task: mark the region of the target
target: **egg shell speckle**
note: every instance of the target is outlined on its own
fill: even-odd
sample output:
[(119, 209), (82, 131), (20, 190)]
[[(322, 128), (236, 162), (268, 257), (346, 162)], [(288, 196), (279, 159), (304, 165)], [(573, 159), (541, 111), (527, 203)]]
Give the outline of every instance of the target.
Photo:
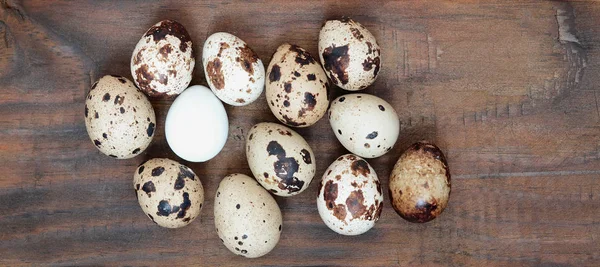
[(214, 215), (215, 225), (219, 238), (228, 249), (235, 254), (250, 258), (254, 258), (262, 256), (268, 253), (275, 247), (279, 240), (282, 229), (282, 217), (280, 209), (273, 197), (252, 178), (243, 174), (232, 174), (225, 177), (220, 183), (215, 196), (214, 205)]
[(325, 23), (320, 32), (319, 39), (319, 56), (322, 64), (326, 71), (328, 77), (338, 86), (346, 90), (354, 91), (361, 90), (372, 84), (376, 79), (381, 67), (381, 53), (380, 48), (375, 38), (363, 25), (349, 18), (345, 18), (340, 20), (330, 20)]
[(137, 44), (133, 52), (130, 65), (135, 84), (145, 93), (151, 97), (165, 97), (178, 95), (188, 86), (191, 81), (195, 64), (195, 56), (192, 41), (187, 31), (184, 26), (177, 22), (172, 20), (164, 20), (154, 25), (145, 33)]
[(209, 86), (216, 96), (224, 102), (230, 105), (237, 106), (247, 105), (255, 101), (263, 91), (265, 82), (265, 71), (263, 63), (255, 52), (241, 39), (231, 34), (223, 32), (217, 32), (208, 37), (204, 44), (202, 58), (205, 76)]
[(204, 190), (201, 181), (190, 168), (170, 159), (162, 158), (156, 158), (145, 162), (138, 166), (134, 175), (133, 184), (140, 205), (147, 217), (160, 226), (170, 228), (179, 228), (187, 225), (199, 216), (204, 200)]
[(119, 159), (127, 159), (138, 155), (145, 150), (153, 139), (156, 123), (155, 114), (151, 104), (143, 93), (138, 90), (131, 81), (121, 76), (108, 75), (103, 77), (93, 84), (86, 98), (84, 116), (87, 132), (94, 145), (104, 154)]
[(359, 156), (366, 158), (375, 158), (383, 155), (392, 149), (398, 138), (400, 127), (398, 115), (392, 106), (381, 98), (367, 94), (348, 94), (336, 98), (332, 103), (329, 112), (329, 117), (330, 125), (340, 143), (351, 152)]
[(339, 157), (328, 167), (323, 176), (319, 189), (317, 199), (317, 207), (321, 218), (328, 227), (339, 234), (348, 235), (358, 235), (366, 232), (373, 227), (380, 216), (383, 206), (383, 196), (381, 186), (378, 178), (374, 170), (364, 159), (352, 154), (348, 154)]
[(400, 216), (409, 221), (421, 223), (431, 221), (440, 215), (448, 205), (449, 198), (451, 190), (451, 177), (448, 165), (445, 157), (441, 150), (435, 145), (426, 141), (422, 141), (414, 144), (405, 151), (394, 166), (390, 176), (389, 187), (393, 207)]
[(274, 123), (259, 123), (251, 128), (247, 135), (246, 142), (246, 154), (249, 166), (254, 176), (264, 188), (276, 195), (281, 196), (292, 196), (303, 192), (310, 184), (316, 172), (316, 166), (315, 157), (313, 152), (309, 145), (302, 136), (285, 126)]
[(272, 112), (277, 118), (281, 122), (289, 126), (298, 127), (307, 127), (315, 123), (324, 116), (329, 105), (327, 77), (321, 67), (307, 51), (295, 45), (283, 44), (275, 52), (267, 69), (268, 77), (266, 84), (266, 98)]

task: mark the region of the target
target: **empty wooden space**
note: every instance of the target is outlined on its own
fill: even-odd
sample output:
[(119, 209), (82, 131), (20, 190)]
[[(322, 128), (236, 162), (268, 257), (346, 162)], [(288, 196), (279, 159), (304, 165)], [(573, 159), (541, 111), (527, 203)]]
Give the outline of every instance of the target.
[[(181, 265), (228, 266), (255, 265), (371, 265), (382, 266), (453, 265), (516, 265), (591, 266), (600, 264), (600, 114), (598, 94), (600, 82), (600, 3), (591, 1), (571, 2), (531, 1), (96, 1), (1, 1), (0, 6), (0, 206), (0, 265)], [(130, 77), (129, 61), (136, 43), (151, 25), (163, 19), (174, 18), (186, 26), (195, 44), (197, 65), (192, 84), (206, 85), (200, 54), (205, 37), (217, 31), (231, 32), (247, 42), (267, 65), (276, 47), (285, 42), (297, 44), (317, 56), (318, 33), (325, 19), (348, 16), (362, 23), (375, 35), (382, 49), (382, 69), (377, 81), (364, 91), (389, 101), (400, 114), (401, 128), (399, 140), (388, 154), (369, 161), (383, 182), (385, 203), (380, 221), (367, 234), (351, 237), (338, 235), (326, 227), (318, 215), (316, 204), (318, 182), (327, 166), (337, 157), (347, 152), (336, 139), (326, 117), (310, 128), (298, 129), (315, 151), (317, 166), (316, 178), (306, 191), (291, 198), (276, 198), (283, 214), (283, 230), (280, 243), (269, 255), (253, 260), (233, 255), (220, 243), (213, 221), (213, 201), (219, 181), (229, 173), (251, 174), (244, 152), (245, 135), (253, 124), (264, 121), (276, 122), (263, 95), (255, 103), (242, 107), (227, 106), (230, 126), (229, 138), (221, 154), (206, 163), (185, 163), (170, 150), (164, 137), (164, 122), (171, 100), (152, 100), (157, 116), (156, 135), (148, 150), (132, 160), (115, 160), (100, 153), (88, 138), (84, 122), (84, 99), (92, 83), (107, 73)], [(434, 141), (446, 153), (452, 175), (452, 191), (448, 208), (436, 220), (423, 224), (410, 224), (391, 209), (387, 187), (392, 166), (411, 143), (422, 139)], [(187, 227), (174, 230), (159, 227), (143, 215), (131, 186), (136, 165), (152, 157), (169, 157), (190, 166), (202, 180), (207, 198), (200, 217)], [(332, 97), (347, 93), (339, 88), (331, 88)]]

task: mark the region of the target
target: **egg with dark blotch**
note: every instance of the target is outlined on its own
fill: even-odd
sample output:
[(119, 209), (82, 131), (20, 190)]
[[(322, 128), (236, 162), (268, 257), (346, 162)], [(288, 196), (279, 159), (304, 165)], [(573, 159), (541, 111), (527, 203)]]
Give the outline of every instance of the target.
[(393, 168), (389, 182), (389, 189), (391, 197), (392, 206), (401, 217), (411, 222), (420, 223), (431, 221), (440, 215), (448, 205), (449, 198), (451, 190), (451, 176), (445, 156), (437, 146), (427, 141), (422, 141), (414, 144), (405, 151)]
[(349, 18), (344, 18), (339, 20), (329, 20), (325, 23), (320, 32), (318, 45), (319, 49), (319, 56), (322, 64), (332, 82), (343, 89), (351, 91), (361, 90), (372, 84), (376, 79), (379, 73), (381, 66), (381, 55), (380, 48), (374, 36), (363, 25)]
[(259, 123), (252, 127), (248, 132), (246, 140), (246, 154), (249, 166), (254, 176), (265, 189), (278, 196), (291, 196), (299, 194), (308, 188), (316, 172), (316, 166), (315, 157), (313, 151), (309, 145), (301, 135), (287, 127), (276, 123)]
[(394, 146), (398, 138), (400, 129), (399, 117), (393, 107), (386, 101), (378, 97), (368, 94), (356, 93), (341, 96), (335, 99), (332, 103), (328, 113), (330, 125), (335, 135), (342, 145), (352, 153), (365, 158), (375, 158), (383, 155), (390, 151)]
[(151, 97), (167, 97), (176, 96), (186, 89), (191, 81), (195, 64), (195, 57), (194, 50), (191, 38), (187, 31), (183, 25), (173, 20), (163, 20), (152, 26), (142, 37), (137, 44), (133, 52), (130, 64), (132, 76), (136, 85), (146, 94)]
[(236, 36), (225, 32), (218, 32), (209, 36), (205, 42), (203, 47), (202, 60), (206, 79), (210, 88), (217, 97), (222, 101), (230, 105), (237, 106), (242, 106), (247, 105), (255, 101), (262, 94), (265, 84), (265, 71), (263, 63), (255, 52), (242, 40)]
[(106, 75), (93, 84), (85, 100), (84, 118), (87, 132), (93, 144), (104, 154), (114, 158), (125, 159), (134, 157), (142, 153), (150, 144), (154, 136), (156, 121), (154, 110), (151, 104), (145, 95), (137, 89), (131, 81), (123, 77), (114, 75)]
[(266, 98), (269, 106), (272, 112), (279, 121), (289, 126), (296, 127), (307, 127), (314, 124), (323, 117), (329, 104), (327, 77), (320, 65), (307, 51), (302, 48), (295, 45), (283, 44), (277, 50), (274, 54), (267, 69), (268, 77), (266, 84)]
[(282, 229), (282, 214), (274, 198), (252, 178), (243, 174), (231, 174), (222, 179), (217, 189), (214, 200), (214, 222), (217, 233), (221, 241), (232, 253), (249, 258), (255, 258), (260, 257), (272, 251), (279, 241)]
[(147, 217), (160, 226), (168, 228), (179, 228), (188, 225), (199, 216), (201, 211), (204, 200), (204, 190), (201, 181), (190, 168), (170, 159), (162, 158), (154, 158), (143, 163), (137, 168), (134, 174), (133, 184), (139, 204)]
[(317, 196), (317, 206), (319, 214), (324, 223), (332, 230), (340, 234), (347, 235), (358, 235), (366, 232), (372, 228), (379, 219), (383, 206), (383, 194), (380, 182), (374, 170), (367, 161), (353, 154), (349, 154), (338, 157), (327, 169), (322, 178)]

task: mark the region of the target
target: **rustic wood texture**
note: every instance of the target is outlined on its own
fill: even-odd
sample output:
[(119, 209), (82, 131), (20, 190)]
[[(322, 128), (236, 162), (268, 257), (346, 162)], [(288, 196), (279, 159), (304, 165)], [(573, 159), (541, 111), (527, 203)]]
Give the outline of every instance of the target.
[[(271, 265), (455, 265), (514, 265), (591, 266), (600, 264), (600, 113), (598, 95), (600, 80), (600, 2), (498, 1), (410, 1), (272, 1), (1, 1), (0, 6), (0, 200), (0, 265), (180, 265), (189, 264), (210, 266)], [(160, 228), (143, 215), (132, 189), (133, 172), (139, 163), (154, 156), (179, 160), (165, 142), (163, 125), (170, 101), (153, 100), (159, 125), (153, 143), (142, 155), (130, 160), (116, 160), (101, 154), (88, 139), (83, 118), (84, 98), (92, 82), (106, 74), (119, 74), (130, 78), (129, 61), (136, 42), (151, 25), (162, 19), (175, 18), (188, 28), (198, 54), (193, 84), (206, 84), (199, 57), (204, 40), (212, 32), (227, 31), (245, 40), (267, 65), (273, 52), (283, 42), (295, 43), (316, 55), (319, 30), (325, 19), (349, 16), (364, 24), (377, 37), (382, 49), (383, 68), (377, 81), (365, 91), (388, 100), (400, 114), (401, 135), (394, 149), (380, 158), (369, 160), (386, 190), (391, 167), (410, 144), (421, 139), (433, 140), (446, 153), (453, 176), (449, 207), (438, 219), (422, 225), (406, 222), (392, 210), (387, 191), (382, 217), (373, 229), (360, 236), (348, 237), (335, 234), (322, 223), (315, 203), (318, 181), (297, 197), (277, 198), (285, 221), (280, 242), (270, 254), (254, 260), (233, 255), (220, 242), (214, 228), (212, 203), (219, 179), (233, 172), (251, 174), (243, 151), (245, 134), (254, 123), (275, 120), (263, 97), (246, 107), (226, 107), (230, 120), (230, 136), (221, 154), (206, 163), (186, 163), (201, 177), (207, 198), (200, 218), (187, 227), (174, 230)], [(325, 118), (312, 127), (298, 130), (313, 147), (317, 161), (317, 181), (329, 164), (346, 150), (338, 143)], [(345, 92), (338, 88), (332, 92), (336, 96)]]

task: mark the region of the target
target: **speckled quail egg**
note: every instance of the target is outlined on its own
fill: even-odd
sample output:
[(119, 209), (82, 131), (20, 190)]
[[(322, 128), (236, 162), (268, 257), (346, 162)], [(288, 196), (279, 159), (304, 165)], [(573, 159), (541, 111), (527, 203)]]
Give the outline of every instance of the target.
[(135, 84), (145, 93), (151, 97), (168, 97), (177, 95), (187, 88), (191, 81), (195, 64), (195, 57), (191, 38), (184, 26), (177, 22), (172, 20), (163, 20), (154, 25), (145, 33), (137, 44), (133, 52), (130, 65)]
[(268, 79), (266, 83), (266, 98), (272, 112), (277, 118), (281, 122), (289, 126), (298, 127), (306, 127), (312, 125), (322, 118), (328, 108), (329, 102), (327, 88), (327, 78), (322, 68), (307, 51), (302, 48), (295, 45), (283, 44), (277, 50), (273, 56), (267, 70), (268, 75)]
[(137, 169), (134, 175), (133, 183), (137, 198), (140, 205), (145, 214), (154, 222), (162, 227), (175, 228), (186, 226), (199, 216), (204, 200), (204, 190), (201, 181), (190, 168), (170, 159), (162, 158), (155, 158), (141, 164)]
[(381, 57), (380, 48), (376, 41), (374, 36), (362, 25), (349, 18), (345, 18), (338, 20), (328, 20), (321, 29), (318, 42), (320, 60), (329, 78), (338, 86), (346, 90), (355, 91), (363, 89), (372, 84), (375, 80), (379, 72), (381, 64)]
[(156, 123), (155, 114), (151, 104), (143, 93), (138, 90), (133, 83), (124, 77), (108, 75), (103, 77), (93, 84), (86, 98), (84, 115), (87, 132), (94, 145), (103, 153), (114, 158), (125, 159), (134, 157), (146, 149), (152, 140)]
[(365, 158), (373, 158), (381, 156), (391, 150), (397, 140), (400, 128), (398, 115), (392, 106), (382, 99), (372, 95), (366, 94), (348, 94), (337, 98), (332, 103), (329, 112), (329, 119), (331, 127), (337, 138), (346, 149), (355, 154)]
[(321, 218), (328, 227), (339, 234), (348, 235), (358, 235), (366, 232), (373, 227), (380, 216), (383, 205), (383, 196), (381, 186), (377, 176), (373, 169), (364, 159), (352, 154), (348, 154), (339, 157), (328, 167), (323, 176), (319, 189), (317, 199), (317, 207)]
[(393, 207), (400, 216), (409, 221), (421, 223), (431, 221), (442, 213), (448, 204), (451, 188), (451, 177), (446, 159), (441, 150), (435, 144), (425, 141), (421, 141), (414, 144), (405, 151), (394, 166), (389, 181), (389, 188)]
[(265, 79), (265, 70), (262, 62), (255, 52), (241, 39), (231, 34), (223, 32), (217, 32), (208, 37), (204, 44), (202, 58), (206, 79), (209, 86), (216, 96), (224, 102), (234, 106), (241, 106), (249, 104), (256, 100), (263, 91)]
[(281, 196), (290, 196), (298, 194), (305, 190), (310, 184), (315, 174), (316, 168), (315, 158), (311, 148), (301, 135), (290, 129), (282, 125), (274, 123), (259, 123), (252, 127), (247, 135), (246, 144), (246, 154), (249, 166), (254, 176), (264, 188), (276, 195)]
[(214, 205), (214, 219), (215, 225), (219, 238), (228, 249), (235, 254), (250, 258), (254, 258), (262, 256), (270, 252), (275, 247), (279, 240), (282, 228), (282, 217), (280, 209), (273, 197), (252, 178), (246, 175), (240, 174), (232, 174), (225, 177), (220, 183), (215, 196)]

